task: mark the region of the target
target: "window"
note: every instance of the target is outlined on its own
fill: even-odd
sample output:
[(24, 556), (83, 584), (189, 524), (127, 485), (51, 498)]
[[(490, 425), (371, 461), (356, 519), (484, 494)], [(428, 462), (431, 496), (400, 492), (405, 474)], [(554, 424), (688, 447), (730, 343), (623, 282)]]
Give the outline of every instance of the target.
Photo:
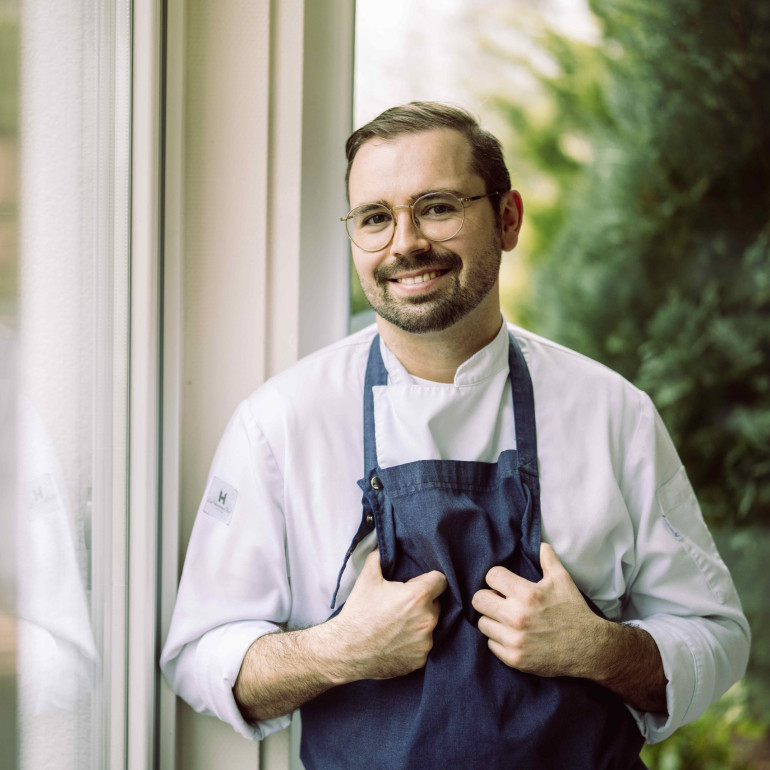
[(3, 639), (13, 662), (17, 722), (14, 738), (4, 736), (2, 751), (14, 753), (18, 767), (108, 767), (112, 750), (122, 753), (124, 643), (122, 631), (125, 597), (113, 589), (124, 580), (125, 554), (128, 343), (130, 11), (128, 1), (81, 0), (53, 6), (40, 0), (21, 3), (0, 2), (0, 34), (3, 40), (3, 69), (19, 77), (4, 77), (0, 86), (0, 163), (2, 167), (2, 251), (0, 277), (3, 371), (3, 446), (3, 499), (17, 501), (3, 509), (0, 537), (14, 546), (3, 552), (3, 614), (10, 618)]

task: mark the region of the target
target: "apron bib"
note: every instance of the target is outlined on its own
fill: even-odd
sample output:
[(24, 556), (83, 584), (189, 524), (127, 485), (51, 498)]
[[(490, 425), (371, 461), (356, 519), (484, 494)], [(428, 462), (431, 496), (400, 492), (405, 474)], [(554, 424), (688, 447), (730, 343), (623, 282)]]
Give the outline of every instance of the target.
[(366, 477), (358, 482), (364, 493), (362, 522), (343, 564), (363, 537), (375, 526), (384, 578), (400, 582), (435, 569), (445, 574), (449, 585), (441, 597), (441, 613), (433, 637), (435, 643), (424, 668), (403, 676), (385, 680), (365, 680), (333, 688), (303, 706), (301, 756), (307, 770), (349, 768), (393, 770), (397, 768), (483, 770), (515, 768), (585, 769), (645, 767), (638, 757), (643, 741), (635, 722), (619, 697), (589, 680), (564, 677), (546, 678), (520, 672), (505, 665), (488, 650), (486, 637), (477, 629), (478, 615), (470, 604), (473, 594), (486, 586), (485, 575), (493, 565), (502, 565), (530, 581), (540, 581), (540, 500), (533, 395), (528, 369), (516, 341), (510, 336), (509, 355), (517, 450), (503, 450), (496, 463), (427, 460), (386, 468), (378, 467), (374, 423), (373, 387), (388, 383), (377, 335), (370, 348), (364, 391), (364, 446)]

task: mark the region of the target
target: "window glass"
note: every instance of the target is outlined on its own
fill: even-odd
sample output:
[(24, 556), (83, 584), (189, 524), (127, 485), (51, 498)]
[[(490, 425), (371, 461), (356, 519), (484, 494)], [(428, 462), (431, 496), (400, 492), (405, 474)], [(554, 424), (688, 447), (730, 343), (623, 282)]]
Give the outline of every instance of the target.
[(119, 527), (125, 516), (121, 491), (125, 486), (125, 386), (127, 350), (129, 35), (128, 2), (81, 0), (53, 5), (43, 0), (0, 0), (3, 72), (0, 88), (0, 321), (3, 348), (2, 393), (3, 447), (2, 572), (3, 656), (12, 661), (13, 677), (3, 677), (3, 686), (15, 690), (15, 740), (1, 742), (21, 768), (85, 768), (106, 766), (112, 715), (122, 698), (123, 682), (109, 675), (122, 642), (111, 631), (123, 597), (112, 597), (114, 550), (126, 546)]

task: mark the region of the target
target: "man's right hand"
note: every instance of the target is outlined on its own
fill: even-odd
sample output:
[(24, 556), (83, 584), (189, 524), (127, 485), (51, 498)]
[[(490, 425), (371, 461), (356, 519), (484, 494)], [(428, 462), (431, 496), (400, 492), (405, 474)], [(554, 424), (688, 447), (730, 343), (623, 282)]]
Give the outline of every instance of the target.
[(439, 572), (424, 573), (404, 583), (387, 581), (382, 576), (378, 550), (369, 555), (349, 597), (340, 613), (326, 622), (300, 630), (265, 635), (254, 641), (246, 653), (233, 689), (236, 702), (246, 720), (268, 719), (287, 714), (332, 687), (361, 679), (386, 679), (406, 674), (424, 666), (433, 643), (432, 636), (440, 611), (438, 598), (448, 586), (445, 577)]
[(424, 666), (433, 644), (433, 631), (437, 623), (440, 611), (439, 597), (447, 587), (446, 578), (440, 572), (434, 571), (417, 576), (406, 582), (386, 581), (382, 574), (379, 553), (377, 549), (369, 555), (348, 599), (339, 614), (329, 621), (341, 646), (341, 656), (351, 667), (348, 676), (352, 679), (385, 679), (407, 674)]

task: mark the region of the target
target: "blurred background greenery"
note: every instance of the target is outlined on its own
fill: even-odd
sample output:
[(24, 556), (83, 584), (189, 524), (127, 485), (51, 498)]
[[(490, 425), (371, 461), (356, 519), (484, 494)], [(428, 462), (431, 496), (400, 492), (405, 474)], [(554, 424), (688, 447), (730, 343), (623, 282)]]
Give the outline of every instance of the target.
[[(611, 366), (651, 395), (672, 435), (721, 552), (732, 571), (754, 634), (749, 673), (700, 719), (661, 744), (645, 748), (643, 757), (650, 769), (770, 768), (770, 583), (766, 562), (770, 547), (770, 3), (753, 0), (589, 0), (592, 34), (564, 34), (569, 3), (481, 1), (473, 4), (465, 19), (487, 61), (482, 72), (471, 69), (468, 101), (479, 106), (485, 123), (503, 139), (511, 173), (524, 198), (526, 230), (512, 263), (504, 263), (504, 308), (508, 318)], [(366, 306), (354, 279), (353, 311)], [(495, 73), (513, 73), (507, 87)], [(409, 91), (409, 98), (444, 98)]]

